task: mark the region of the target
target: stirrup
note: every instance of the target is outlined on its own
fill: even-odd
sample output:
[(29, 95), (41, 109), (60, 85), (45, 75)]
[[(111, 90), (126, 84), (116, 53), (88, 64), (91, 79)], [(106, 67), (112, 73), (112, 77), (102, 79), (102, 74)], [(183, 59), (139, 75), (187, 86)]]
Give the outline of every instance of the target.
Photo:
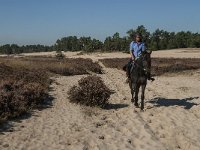
[(149, 80), (153, 81), (151, 82), (155, 81), (155, 78), (151, 77), (147, 79)]

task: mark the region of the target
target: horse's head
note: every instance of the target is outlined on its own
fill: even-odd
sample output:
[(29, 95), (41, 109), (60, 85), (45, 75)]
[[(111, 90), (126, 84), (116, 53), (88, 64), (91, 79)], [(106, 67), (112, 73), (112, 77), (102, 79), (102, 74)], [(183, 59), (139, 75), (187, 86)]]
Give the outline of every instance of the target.
[(147, 50), (142, 54), (143, 60), (143, 64), (145, 68), (150, 68), (151, 66), (151, 55), (152, 51), (151, 50)]
[(142, 52), (142, 55), (138, 58), (136, 62), (144, 69), (146, 70), (150, 69), (151, 65), (151, 55), (152, 51), (148, 50), (144, 52)]

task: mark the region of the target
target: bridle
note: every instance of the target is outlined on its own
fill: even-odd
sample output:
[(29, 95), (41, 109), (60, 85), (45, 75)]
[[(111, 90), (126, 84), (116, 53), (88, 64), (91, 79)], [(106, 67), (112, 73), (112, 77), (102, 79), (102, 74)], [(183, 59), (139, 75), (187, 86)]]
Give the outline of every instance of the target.
[(135, 62), (132, 62), (145, 72), (148, 73), (150, 72), (150, 69), (146, 68), (145, 68), (137, 63), (136, 61), (139, 59), (142, 59), (143, 62), (145, 60), (146, 62), (147, 60), (146, 61), (145, 58), (148, 52), (145, 53), (140, 56), (141, 57), (136, 58)]

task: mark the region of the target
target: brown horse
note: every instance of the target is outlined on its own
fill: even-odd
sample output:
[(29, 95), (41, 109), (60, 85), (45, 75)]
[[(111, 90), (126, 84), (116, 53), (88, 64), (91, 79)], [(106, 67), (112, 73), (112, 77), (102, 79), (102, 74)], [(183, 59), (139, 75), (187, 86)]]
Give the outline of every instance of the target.
[(144, 104), (145, 90), (147, 83), (147, 79), (150, 78), (151, 59), (150, 54), (151, 56), (151, 51), (146, 51), (137, 59), (136, 60), (136, 61), (132, 63), (132, 66), (130, 72), (130, 79), (129, 84), (131, 91), (132, 97), (131, 102), (137, 107), (139, 107), (138, 102), (138, 97), (140, 86), (142, 90), (141, 95), (141, 110), (145, 109), (144, 108)]

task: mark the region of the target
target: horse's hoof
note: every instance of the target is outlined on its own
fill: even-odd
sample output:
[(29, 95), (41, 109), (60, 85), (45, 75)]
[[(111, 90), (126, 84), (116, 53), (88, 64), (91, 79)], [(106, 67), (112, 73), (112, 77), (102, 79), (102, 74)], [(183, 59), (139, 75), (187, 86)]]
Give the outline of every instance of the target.
[(155, 81), (155, 80), (156, 79), (151, 77), (150, 79), (152, 82)]
[(144, 109), (141, 109), (140, 112), (144, 112)]
[(136, 104), (134, 104), (136, 108), (139, 108), (139, 106), (136, 102)]

